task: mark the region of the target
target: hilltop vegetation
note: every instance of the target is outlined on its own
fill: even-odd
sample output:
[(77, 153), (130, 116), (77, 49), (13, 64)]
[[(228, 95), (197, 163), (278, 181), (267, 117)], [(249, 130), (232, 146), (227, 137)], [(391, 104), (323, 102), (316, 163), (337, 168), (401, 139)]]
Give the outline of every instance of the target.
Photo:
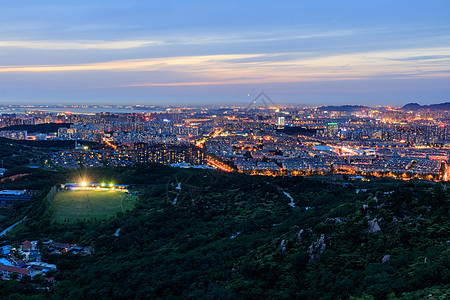
[[(437, 297), (448, 295), (450, 280), (450, 251), (449, 192), (445, 184), (415, 181), (403, 182), (388, 180), (355, 183), (345, 186), (302, 177), (280, 178), (225, 174), (209, 170), (184, 170), (149, 164), (134, 168), (96, 169), (89, 171), (90, 178), (97, 181), (113, 179), (120, 184), (134, 184), (140, 195), (134, 209), (117, 213), (115, 218), (100, 222), (89, 221), (70, 224), (53, 222), (50, 211), (27, 222), (9, 238), (17, 240), (51, 238), (58, 241), (92, 245), (95, 249), (95, 255), (87, 257), (65, 255), (47, 258), (61, 269), (53, 274), (58, 281), (48, 292), (26, 290), (24, 285), (14, 288), (3, 282), (5, 295), (32, 294), (36, 297), (60, 299), (68, 297), (72, 299), (110, 298), (117, 299), (145, 298), (294, 299), (341, 299), (366, 296), (380, 299), (400, 297), (418, 299), (431, 294)], [(66, 178), (78, 175), (67, 173)], [(120, 235), (114, 235), (120, 227)]]
[[(38, 193), (29, 201), (23, 201), (15, 202), (13, 206), (8, 208), (0, 208), (0, 229), (4, 229), (10, 225), (23, 218), (27, 213), (40, 207), (40, 203), (52, 185), (54, 185), (60, 174), (56, 172), (52, 171), (47, 168), (29, 168), (30, 165), (38, 164), (38, 162), (42, 161), (45, 154), (41, 152), (38, 148), (25, 147), (19, 142), (28, 142), (26, 141), (17, 141), (4, 138), (0, 138), (0, 157), (1, 165), (7, 170), (2, 178), (0, 178), (0, 190), (33, 190)], [(39, 210), (39, 214), (43, 214), (44, 208)]]

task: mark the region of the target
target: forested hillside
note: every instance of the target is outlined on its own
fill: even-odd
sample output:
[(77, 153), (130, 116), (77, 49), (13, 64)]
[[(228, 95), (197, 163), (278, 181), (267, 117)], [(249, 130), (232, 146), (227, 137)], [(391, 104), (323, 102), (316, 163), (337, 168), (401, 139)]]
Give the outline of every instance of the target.
[[(59, 241), (94, 247), (96, 254), (82, 257), (68, 254), (47, 257), (50, 262), (57, 264), (59, 271), (52, 274), (56, 279), (55, 285), (48, 291), (39, 291), (32, 288), (32, 283), (0, 282), (4, 295), (83, 299), (179, 298), (190, 299), (215, 298), (224, 299), (341, 299), (365, 297), (378, 299), (393, 298), (417, 299), (425, 297), (445, 298), (450, 288), (450, 249), (449, 192), (446, 185), (432, 182), (380, 180), (365, 182), (330, 182), (318, 179), (261, 177), (219, 173), (211, 170), (185, 170), (150, 164), (134, 168), (90, 170), (88, 175), (92, 181), (111, 180), (123, 184), (133, 184), (132, 191), (138, 191), (139, 199), (135, 208), (107, 221), (83, 220), (75, 224), (51, 222), (49, 210), (17, 229), (10, 239), (14, 240), (51, 238)], [(61, 180), (76, 178), (80, 172), (66, 174)]]

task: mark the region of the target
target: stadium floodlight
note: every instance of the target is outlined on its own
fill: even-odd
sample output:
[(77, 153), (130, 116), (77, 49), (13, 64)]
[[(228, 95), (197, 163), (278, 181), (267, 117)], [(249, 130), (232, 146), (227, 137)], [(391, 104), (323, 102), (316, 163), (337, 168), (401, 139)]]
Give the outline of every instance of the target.
[(87, 185), (88, 184), (84, 181), (82, 181), (81, 184), (82, 187), (86, 187)]
[(104, 187), (105, 185), (105, 183), (103, 181), (101, 184), (101, 187)]
[(109, 184), (110, 187), (114, 187), (114, 184), (112, 183)]

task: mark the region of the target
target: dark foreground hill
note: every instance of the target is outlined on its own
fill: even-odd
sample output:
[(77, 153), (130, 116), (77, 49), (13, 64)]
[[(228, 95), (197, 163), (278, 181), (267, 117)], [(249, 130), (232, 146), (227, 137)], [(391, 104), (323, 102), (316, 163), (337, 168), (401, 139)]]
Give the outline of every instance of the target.
[[(123, 213), (108, 221), (83, 220), (75, 224), (51, 223), (48, 211), (43, 217), (34, 217), (11, 238), (17, 240), (51, 238), (55, 240), (94, 246), (95, 255), (80, 257), (67, 254), (48, 257), (49, 261), (58, 265), (59, 271), (54, 273), (56, 284), (48, 291), (32, 289), (32, 283), (0, 282), (0, 288), (5, 296), (68, 299), (346, 299), (351, 297), (419, 299), (431, 295), (445, 298), (450, 288), (450, 251), (449, 192), (446, 185), (423, 182), (374, 181), (349, 184), (345, 182), (329, 182), (323, 179), (279, 178), (224, 174), (208, 170), (185, 170), (152, 165), (147, 165), (130, 169), (107, 169), (89, 170), (91, 180), (114, 180), (124, 184), (135, 184), (141, 198), (134, 210)], [(118, 237), (113, 234), (121, 227)]]
[(57, 133), (59, 128), (70, 128), (71, 123), (44, 123), (46, 124), (26, 125), (14, 125), (6, 127), (0, 128), (0, 131), (19, 130), (25, 130), (29, 132), (30, 133)]

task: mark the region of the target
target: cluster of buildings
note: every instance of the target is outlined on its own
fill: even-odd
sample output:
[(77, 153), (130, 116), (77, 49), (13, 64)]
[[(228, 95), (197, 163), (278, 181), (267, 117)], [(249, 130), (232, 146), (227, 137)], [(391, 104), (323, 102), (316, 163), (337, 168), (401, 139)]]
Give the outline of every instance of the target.
[[(28, 240), (18, 245), (7, 245), (0, 247), (0, 270), (2, 279), (21, 279), (25, 276), (33, 277), (38, 276), (44, 276), (50, 270), (57, 270), (56, 265), (47, 263), (41, 261), (41, 254), (38, 248), (37, 241), (28, 241)], [(48, 278), (50, 279), (50, 281), (55, 279)]]
[(70, 190), (70, 191), (91, 189), (92, 190), (118, 190), (126, 192), (128, 192), (128, 185), (121, 185), (110, 183), (95, 183), (81, 182), (79, 183), (66, 183), (62, 185), (61, 184), (61, 189), (66, 190)]
[(92, 247), (81, 247), (74, 244), (61, 243), (50, 240), (43, 242), (39, 244), (38, 241), (29, 241), (27, 240), (19, 244), (11, 245), (5, 245), (0, 247), (0, 272), (2, 279), (6, 280), (13, 279), (21, 279), (25, 276), (33, 277), (42, 276), (49, 282), (53, 282), (56, 280), (52, 277), (46, 278), (46, 273), (51, 270), (57, 270), (57, 266), (43, 261), (42, 258), (42, 252), (45, 251), (49, 255), (58, 255), (64, 253), (70, 253), (83, 256), (93, 254), (93, 250)]
[[(328, 111), (316, 109), (292, 109), (281, 112), (268, 112), (264, 115), (262, 109), (246, 113), (235, 112), (235, 116), (227, 119), (227, 123), (219, 135), (207, 139), (203, 146), (207, 152), (224, 162), (232, 163), (236, 171), (252, 174), (291, 175), (338, 173), (357, 175), (387, 176), (401, 178), (448, 179), (449, 146), (450, 134), (447, 112), (403, 112), (389, 108), (377, 109), (359, 108), (353, 111)], [(272, 128), (262, 127), (260, 123), (271, 124)]]
[(90, 150), (81, 148), (77, 149), (54, 152), (51, 157), (51, 161), (57, 166), (65, 168), (77, 168), (81, 166), (90, 167), (113, 166), (130, 166), (142, 163), (151, 162), (160, 163), (168, 165), (179, 163), (187, 163), (191, 165), (205, 165), (207, 160), (207, 156), (204, 150), (193, 145), (179, 144), (153, 144), (149, 145), (145, 143), (136, 143), (131, 147), (120, 147), (113, 149)]
[(25, 190), (0, 190), (0, 207), (6, 207), (11, 206), (16, 202), (24, 202), (24, 201), (28, 202), (32, 198), (33, 194), (32, 192)]
[[(115, 113), (109, 112), (102, 112), (92, 113), (93, 109), (99, 107), (84, 107), (86, 113), (78, 113), (38, 110), (40, 107), (27, 107), (27, 111), (20, 113), (16, 112), (1, 114), (6, 108), (0, 106), (0, 137), (21, 140), (79, 140), (97, 142), (101, 142), (105, 139), (118, 144), (132, 144), (136, 142), (153, 143), (167, 142), (172, 143), (183, 142), (189, 142), (189, 139), (206, 133), (214, 127), (214, 122), (209, 119), (191, 117), (198, 113), (199, 109), (183, 108), (149, 107), (122, 107), (120, 112)], [(65, 125), (48, 132), (34, 132), (30, 129), (17, 129), (17, 125), (36, 125), (54, 123)], [(8, 109), (17, 109), (25, 107), (8, 107)], [(83, 107), (74, 106), (77, 109), (83, 111)], [(138, 108), (142, 112), (132, 112)]]
[(333, 172), (340, 173), (398, 177), (419, 177), (432, 176), (428, 179), (440, 179), (445, 175), (448, 156), (447, 150), (433, 151), (426, 149), (416, 149), (412, 151), (408, 148), (395, 149), (359, 147), (355, 145), (324, 145), (315, 140), (311, 141), (297, 137), (285, 136), (279, 134), (266, 138), (259, 138), (255, 136), (241, 137), (229, 136), (226, 141), (224, 137), (208, 140), (205, 144), (207, 151), (222, 159), (233, 163), (237, 171), (252, 174), (293, 175), (320, 174)]
[[(406, 178), (421, 177), (436, 179), (447, 179), (448, 154), (450, 145), (450, 112), (422, 110), (412, 111), (387, 107), (370, 108), (361, 106), (321, 107), (254, 107), (250, 109), (241, 107), (180, 107), (152, 107), (146, 112), (97, 113), (81, 114), (31, 111), (24, 115), (15, 114), (6, 117), (4, 124), (19, 123), (13, 118), (22, 119), (23, 123), (50, 121), (69, 124), (52, 134), (33, 135), (34, 139), (49, 139), (95, 141), (102, 146), (93, 150), (79, 148), (54, 153), (50, 159), (55, 165), (67, 168), (107, 166), (130, 166), (138, 163), (153, 162), (169, 164), (209, 165), (223, 170), (243, 172), (251, 174), (292, 175), (337, 172), (353, 174), (365, 174)], [(28, 132), (16, 133), (11, 138), (23, 138)], [(14, 134), (5, 130), (3, 134)]]

